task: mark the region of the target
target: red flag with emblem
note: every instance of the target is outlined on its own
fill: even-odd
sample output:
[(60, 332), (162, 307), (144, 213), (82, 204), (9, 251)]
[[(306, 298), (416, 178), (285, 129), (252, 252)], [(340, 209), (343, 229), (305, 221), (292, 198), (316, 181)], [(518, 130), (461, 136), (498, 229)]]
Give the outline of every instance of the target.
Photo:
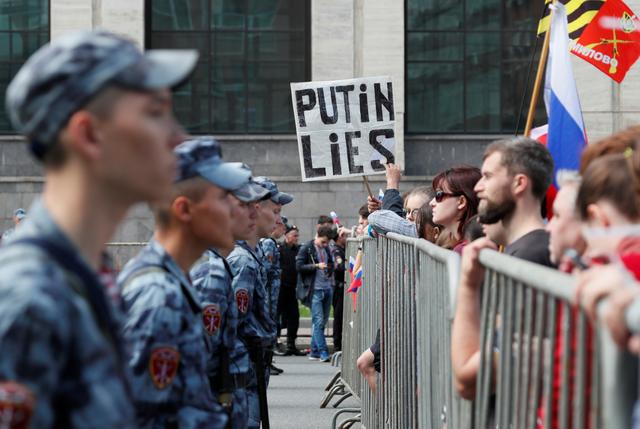
[(628, 71), (640, 55), (640, 21), (629, 7), (621, 0), (607, 0), (587, 27), (571, 50), (573, 54), (585, 60), (619, 83), (623, 80)]

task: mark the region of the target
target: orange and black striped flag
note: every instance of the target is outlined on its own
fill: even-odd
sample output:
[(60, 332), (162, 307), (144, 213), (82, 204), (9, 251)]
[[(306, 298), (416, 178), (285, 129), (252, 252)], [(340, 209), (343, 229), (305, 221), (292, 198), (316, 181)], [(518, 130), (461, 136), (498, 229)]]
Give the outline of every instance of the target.
[[(569, 36), (571, 40), (576, 40), (581, 36), (582, 32), (591, 21), (605, 1), (603, 0), (557, 0), (565, 5), (567, 15)], [(547, 6), (545, 13), (538, 26), (538, 35), (542, 35), (548, 30), (550, 21), (550, 10)], [(545, 0), (545, 4), (550, 4), (553, 0)]]

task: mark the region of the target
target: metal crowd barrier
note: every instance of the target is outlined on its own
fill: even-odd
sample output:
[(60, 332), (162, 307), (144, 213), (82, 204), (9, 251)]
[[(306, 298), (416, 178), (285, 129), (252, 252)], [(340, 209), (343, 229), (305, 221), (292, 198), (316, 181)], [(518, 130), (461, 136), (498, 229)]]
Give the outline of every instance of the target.
[[(592, 329), (581, 311), (575, 309), (570, 302), (575, 290), (574, 278), (557, 271), (488, 250), (481, 252), (480, 261), (487, 269), (481, 296), (481, 355), (475, 402), (460, 399), (454, 387), (451, 365), (451, 330), (460, 265), (460, 256), (425, 241), (392, 234), (377, 239), (349, 239), (346, 256), (355, 256), (359, 245), (363, 248), (364, 283), (357, 295), (356, 313), (352, 307), (352, 294), (345, 293), (343, 352), (341, 380), (361, 403), (360, 421), (365, 428), (553, 428), (557, 420), (557, 428), (630, 428), (633, 404), (637, 396), (637, 360), (615, 346), (605, 329)], [(373, 395), (357, 370), (356, 361), (359, 355), (372, 344), (378, 326), (381, 330), (382, 365), (377, 394)]]
[[(353, 295), (346, 292), (343, 335), (342, 380), (361, 402), (361, 424), (368, 428), (380, 428), (469, 427), (471, 420), (470, 402), (462, 401), (453, 391), (450, 364), (450, 335), (454, 292), (449, 285), (456, 285), (459, 268), (459, 255), (427, 242), (389, 233), (376, 241), (369, 238), (348, 240), (347, 257), (356, 255), (358, 246), (363, 248), (363, 287), (358, 291), (356, 312), (348, 311)], [(355, 363), (359, 355), (373, 343), (377, 329), (381, 329), (382, 364), (377, 393), (373, 394), (357, 369)]]
[[(380, 310), (382, 303), (381, 282), (383, 274), (382, 253), (375, 239), (365, 238), (362, 243), (363, 253), (363, 284), (356, 297), (358, 307), (357, 311), (361, 311), (361, 337), (359, 354), (371, 346), (374, 341), (381, 322), (381, 315)], [(360, 377), (361, 382), (359, 393), (362, 408), (361, 423), (366, 427), (372, 428), (379, 427), (380, 411), (378, 407), (381, 390), (379, 380), (377, 392), (373, 393), (366, 382)], [(353, 300), (352, 294), (348, 294), (349, 301)]]
[(424, 240), (418, 240), (416, 244), (418, 263), (418, 284), (416, 298), (418, 311), (417, 315), (418, 339), (418, 387), (419, 413), (418, 428), (429, 427), (468, 428), (472, 427), (472, 403), (459, 397), (454, 388), (451, 364), (451, 330), (455, 308), (455, 300), (460, 268), (460, 258), (457, 253), (444, 249)]
[(383, 424), (375, 427), (409, 428), (417, 427), (417, 369), (416, 280), (416, 263), (415, 240), (396, 236), (396, 239), (382, 237), (378, 240), (382, 251), (383, 280), (382, 287), (381, 361), (381, 381), (380, 386), (382, 417)]
[(551, 269), (485, 249), (480, 256), (480, 261), (487, 269), (483, 290), (481, 328), (481, 360), (476, 389), (476, 427), (509, 427), (610, 428), (631, 428), (632, 405), (637, 396), (637, 361), (616, 347), (605, 329), (592, 329), (584, 313), (572, 306), (571, 299), (575, 292), (575, 278)]
[(106, 244), (106, 250), (112, 261), (113, 267), (116, 272), (120, 272), (126, 263), (140, 252), (147, 244), (147, 242), (111, 242)]

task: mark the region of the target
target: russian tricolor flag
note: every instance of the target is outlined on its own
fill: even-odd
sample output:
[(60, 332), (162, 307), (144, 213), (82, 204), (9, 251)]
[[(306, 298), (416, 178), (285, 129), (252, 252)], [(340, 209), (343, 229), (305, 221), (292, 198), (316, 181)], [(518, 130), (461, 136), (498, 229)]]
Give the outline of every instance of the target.
[(567, 18), (565, 8), (560, 2), (548, 6), (553, 8), (548, 61), (546, 71), (546, 78), (544, 95), (548, 118), (548, 140), (547, 145), (555, 163), (553, 183), (557, 186), (556, 179), (558, 170), (578, 170), (582, 151), (587, 142), (576, 85), (574, 79), (570, 60), (569, 41), (567, 26)]

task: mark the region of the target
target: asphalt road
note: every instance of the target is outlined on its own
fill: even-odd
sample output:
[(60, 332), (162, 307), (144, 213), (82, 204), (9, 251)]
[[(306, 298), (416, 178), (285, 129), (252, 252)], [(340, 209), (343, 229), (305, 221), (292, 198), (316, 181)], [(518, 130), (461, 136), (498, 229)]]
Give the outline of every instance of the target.
[[(331, 427), (331, 421), (336, 410), (330, 405), (324, 409), (320, 409), (319, 405), (325, 393), (324, 389), (338, 369), (327, 363), (321, 363), (317, 361), (311, 361), (304, 355), (303, 357), (276, 357), (276, 365), (285, 370), (283, 374), (271, 377), (270, 385), (268, 391), (268, 398), (270, 410), (270, 421), (272, 429), (327, 429)], [(339, 408), (350, 407), (357, 407), (358, 403), (352, 397), (340, 404)], [(331, 404), (336, 401), (332, 399)]]

